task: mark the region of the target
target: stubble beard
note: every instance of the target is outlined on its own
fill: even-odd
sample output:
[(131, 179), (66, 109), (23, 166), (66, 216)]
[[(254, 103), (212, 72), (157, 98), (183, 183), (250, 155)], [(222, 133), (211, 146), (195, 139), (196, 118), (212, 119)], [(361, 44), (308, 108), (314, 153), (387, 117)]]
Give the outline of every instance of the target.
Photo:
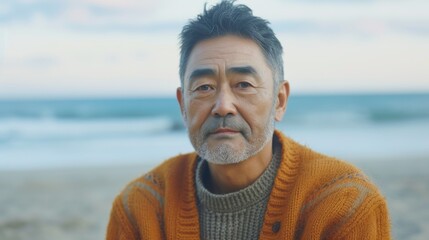
[[(273, 108), (262, 133), (260, 136), (251, 136), (250, 129), (246, 123), (248, 129), (244, 131), (245, 133), (241, 132), (243, 139), (244, 145), (242, 148), (238, 149), (231, 146), (230, 143), (221, 143), (211, 148), (208, 143), (204, 133), (192, 135), (188, 132), (190, 140), (196, 151), (198, 155), (202, 158), (206, 160), (210, 163), (222, 165), (231, 164), (235, 164), (243, 161), (255, 155), (260, 152), (263, 148), (272, 138), (275, 127), (274, 110)], [(244, 134), (247, 132), (249, 134)]]

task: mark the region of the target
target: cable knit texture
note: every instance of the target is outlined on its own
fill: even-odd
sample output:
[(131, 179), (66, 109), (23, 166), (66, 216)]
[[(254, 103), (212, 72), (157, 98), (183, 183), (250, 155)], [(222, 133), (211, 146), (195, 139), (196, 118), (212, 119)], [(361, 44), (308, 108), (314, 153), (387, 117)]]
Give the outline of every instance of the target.
[[(342, 161), (319, 154), (297, 143), (277, 131), (275, 133), (281, 145), (281, 161), (267, 202), (262, 224), (259, 231), (259, 239), (390, 239), (390, 224), (385, 200), (374, 185), (356, 168)], [(143, 176), (131, 182), (114, 201), (108, 226), (106, 239), (110, 240), (165, 239), (200, 239), (200, 229), (201, 223), (199, 214), (195, 180), (198, 156), (194, 153), (175, 156)]]

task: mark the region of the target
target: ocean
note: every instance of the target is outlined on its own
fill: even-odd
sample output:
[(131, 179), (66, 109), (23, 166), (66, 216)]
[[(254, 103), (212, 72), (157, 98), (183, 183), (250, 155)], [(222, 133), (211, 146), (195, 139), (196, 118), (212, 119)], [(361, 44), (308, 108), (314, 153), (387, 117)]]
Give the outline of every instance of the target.
[[(0, 170), (13, 170), (59, 168), (135, 164), (143, 164), (154, 165), (176, 154), (189, 152), (193, 150), (184, 127), (176, 99), (171, 98), (80, 99), (54, 100), (0, 100)], [(356, 94), (352, 95), (292, 95), (289, 100), (285, 118), (275, 126), (295, 140), (325, 154), (352, 161), (384, 161), (415, 158), (429, 158), (429, 94)]]

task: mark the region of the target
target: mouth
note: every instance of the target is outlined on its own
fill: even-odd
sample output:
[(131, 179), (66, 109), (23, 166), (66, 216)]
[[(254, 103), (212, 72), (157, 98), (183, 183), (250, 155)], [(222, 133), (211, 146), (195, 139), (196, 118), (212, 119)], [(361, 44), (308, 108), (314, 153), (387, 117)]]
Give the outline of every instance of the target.
[(223, 134), (227, 135), (232, 134), (236, 134), (240, 132), (238, 131), (233, 129), (227, 128), (219, 128), (217, 129), (210, 134), (219, 135)]

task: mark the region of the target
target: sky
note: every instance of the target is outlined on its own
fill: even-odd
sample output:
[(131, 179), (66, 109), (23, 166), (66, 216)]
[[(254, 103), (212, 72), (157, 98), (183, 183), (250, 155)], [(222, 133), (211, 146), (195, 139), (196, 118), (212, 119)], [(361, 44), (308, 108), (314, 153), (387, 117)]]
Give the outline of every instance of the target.
[[(127, 0), (1, 0), (0, 5), (0, 98), (44, 98), (173, 96), (180, 83), (178, 75), (179, 43), (179, 34), (183, 25), (202, 11), (205, 1), (189, 0), (175, 1)], [(429, 92), (429, 6), (428, 0), (266, 0), (260, 1), (236, 1), (245, 4), (253, 9), (254, 14), (268, 20), (284, 48), (285, 78), (291, 83), (291, 93), (348, 93), (371, 92)], [(208, 7), (218, 1), (207, 1)]]

